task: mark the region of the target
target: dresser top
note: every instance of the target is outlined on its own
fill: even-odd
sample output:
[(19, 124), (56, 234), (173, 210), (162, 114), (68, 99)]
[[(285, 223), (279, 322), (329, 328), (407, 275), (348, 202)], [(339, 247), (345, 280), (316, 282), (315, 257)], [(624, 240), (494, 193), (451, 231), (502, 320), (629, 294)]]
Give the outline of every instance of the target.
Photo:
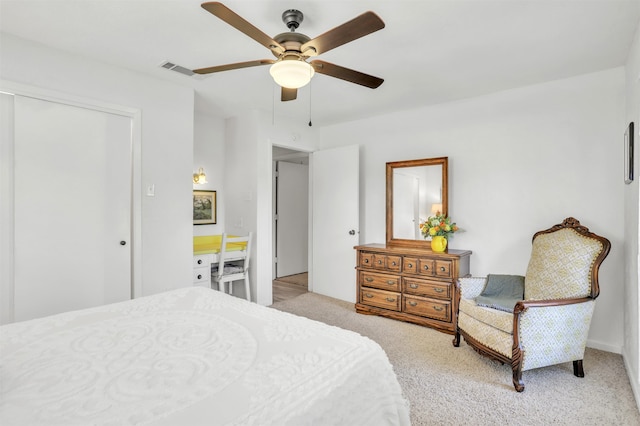
[(359, 245), (354, 247), (357, 250), (365, 250), (375, 252), (379, 252), (399, 254), (422, 256), (428, 255), (438, 257), (463, 257), (471, 255), (472, 251), (468, 250), (448, 249), (441, 253), (432, 251), (429, 247), (419, 248), (408, 247), (389, 245), (382, 243), (372, 243), (370, 244)]

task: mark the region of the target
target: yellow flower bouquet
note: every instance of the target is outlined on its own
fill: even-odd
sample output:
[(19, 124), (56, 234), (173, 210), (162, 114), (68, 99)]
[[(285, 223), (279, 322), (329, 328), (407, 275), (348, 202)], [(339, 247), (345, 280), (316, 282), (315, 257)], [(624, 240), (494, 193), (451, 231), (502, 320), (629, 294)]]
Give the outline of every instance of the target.
[(430, 217), (425, 221), (420, 224), (420, 231), (424, 238), (438, 236), (442, 236), (448, 239), (452, 237), (454, 233), (460, 230), (456, 223), (452, 222), (450, 217), (443, 214), (439, 214)]

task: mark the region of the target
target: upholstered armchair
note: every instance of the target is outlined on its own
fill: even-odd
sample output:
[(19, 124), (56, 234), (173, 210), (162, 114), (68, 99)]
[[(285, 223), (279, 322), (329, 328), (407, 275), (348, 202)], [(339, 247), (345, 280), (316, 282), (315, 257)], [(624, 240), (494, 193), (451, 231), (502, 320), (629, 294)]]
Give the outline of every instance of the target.
[[(533, 236), (532, 251), (527, 270), (518, 289), (518, 276), (493, 276), (494, 282), (506, 282), (511, 286), (505, 294), (500, 295), (489, 278), (461, 278), (458, 282), (460, 298), (457, 330), (453, 342), (456, 347), (460, 345), (460, 336), (480, 354), (511, 365), (515, 389), (520, 393), (524, 390), (522, 371), (573, 361), (574, 376), (584, 377), (583, 358), (591, 319), (599, 292), (598, 279), (598, 268), (609, 253), (610, 243), (607, 239), (592, 233), (577, 220), (571, 217), (549, 229), (538, 232)], [(520, 300), (513, 294), (522, 294)], [(514, 302), (510, 306), (505, 300)]]

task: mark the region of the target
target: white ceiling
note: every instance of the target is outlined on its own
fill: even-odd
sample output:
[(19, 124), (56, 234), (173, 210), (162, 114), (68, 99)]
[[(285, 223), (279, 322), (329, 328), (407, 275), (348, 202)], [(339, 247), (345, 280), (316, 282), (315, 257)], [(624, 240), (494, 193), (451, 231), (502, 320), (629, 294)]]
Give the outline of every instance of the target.
[(294, 117), (306, 123), (311, 115), (315, 127), (404, 109), (456, 100), (521, 86), (554, 80), (624, 65), (640, 18), (640, 0), (439, 0), (386, 0), (370, 1), (348, 0), (270, 0), (254, 1), (226, 0), (225, 5), (271, 37), (288, 30), (280, 19), (284, 10), (294, 8), (302, 11), (306, 17), (298, 30), (312, 38), (369, 10), (378, 14), (387, 25), (384, 29), (320, 55), (320, 59), (382, 78), (386, 81), (375, 90), (317, 74), (309, 87), (300, 88), (297, 101), (281, 103), (278, 88), (269, 75), (268, 65), (213, 74), (204, 78), (184, 76), (158, 67), (165, 59), (191, 69), (273, 57), (267, 49), (201, 8), (201, 0), (0, 0), (0, 30), (86, 57), (192, 87), (196, 93), (196, 108), (226, 117), (246, 108), (257, 108)]

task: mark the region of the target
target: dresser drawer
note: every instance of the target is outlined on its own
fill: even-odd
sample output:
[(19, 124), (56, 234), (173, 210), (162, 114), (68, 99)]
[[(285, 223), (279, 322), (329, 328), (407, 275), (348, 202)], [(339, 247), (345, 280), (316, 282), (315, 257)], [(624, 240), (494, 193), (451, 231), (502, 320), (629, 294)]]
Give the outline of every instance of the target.
[(193, 267), (195, 268), (208, 266), (209, 268), (213, 260), (213, 254), (204, 254), (202, 255), (194, 255), (193, 258)]
[(435, 276), (443, 278), (452, 278), (452, 262), (448, 260), (435, 260)]
[(417, 264), (418, 274), (428, 276), (434, 276), (444, 278), (452, 278), (452, 262), (448, 260), (443, 260), (428, 258), (417, 258)]
[(452, 283), (448, 282), (441, 282), (433, 280), (428, 280), (409, 277), (403, 277), (402, 282), (402, 291), (409, 294), (430, 297), (448, 300), (451, 300), (452, 294)]
[(374, 254), (370, 252), (360, 252), (359, 259), (359, 266), (363, 268), (373, 268), (374, 264)]
[(197, 268), (193, 270), (193, 283), (205, 283), (210, 282), (211, 276), (211, 271), (210, 267), (205, 267), (207, 268)]
[(382, 270), (394, 272), (400, 272), (401, 270), (402, 260), (401, 256), (388, 255), (380, 254), (373, 254), (373, 267), (378, 270)]
[(443, 321), (451, 321), (451, 303), (446, 301), (432, 299), (419, 297), (417, 296), (403, 295), (402, 311), (406, 313), (436, 319)]
[(359, 303), (395, 311), (400, 311), (400, 302), (401, 298), (400, 293), (362, 287), (360, 290), (360, 298)]
[(372, 287), (392, 291), (400, 291), (401, 284), (400, 286), (401, 281), (400, 276), (382, 274), (365, 271), (358, 272), (360, 277), (359, 282), (361, 286)]
[(405, 273), (412, 274), (417, 274), (418, 272), (418, 258), (417, 258), (405, 256), (403, 258), (403, 270)]

